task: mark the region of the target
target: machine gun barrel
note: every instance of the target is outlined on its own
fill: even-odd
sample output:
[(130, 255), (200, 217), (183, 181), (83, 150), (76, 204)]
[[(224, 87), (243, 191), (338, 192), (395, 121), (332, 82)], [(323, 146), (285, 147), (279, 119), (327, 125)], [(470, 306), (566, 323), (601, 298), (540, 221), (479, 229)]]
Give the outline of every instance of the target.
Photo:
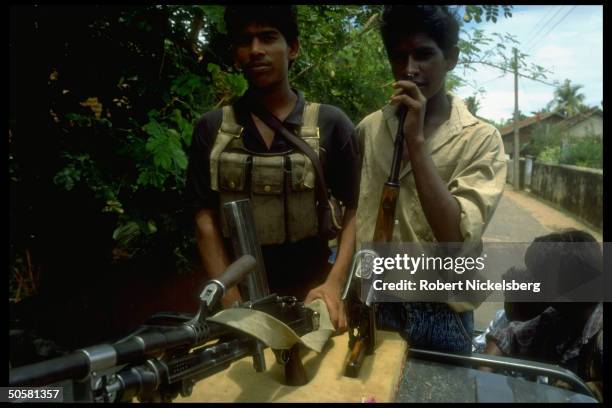
[[(216, 327), (220, 330), (225, 330), (216, 325), (203, 324), (195, 319), (175, 328), (139, 334), (112, 344), (102, 344), (77, 350), (65, 356), (12, 369), (9, 374), (9, 385), (14, 386), (37, 386), (44, 385), (67, 379), (83, 379), (94, 372), (108, 369), (123, 364), (136, 364), (143, 363), (149, 359), (161, 356), (166, 350), (184, 347), (197, 347), (210, 338), (219, 334), (211, 330)], [(203, 296), (210, 294), (203, 302), (207, 301), (213, 304), (222, 296), (224, 290), (241, 279), (255, 267), (255, 261), (253, 257), (246, 255), (230, 265), (224, 274), (206, 286)], [(220, 290), (214, 290), (215, 286), (220, 286)]]

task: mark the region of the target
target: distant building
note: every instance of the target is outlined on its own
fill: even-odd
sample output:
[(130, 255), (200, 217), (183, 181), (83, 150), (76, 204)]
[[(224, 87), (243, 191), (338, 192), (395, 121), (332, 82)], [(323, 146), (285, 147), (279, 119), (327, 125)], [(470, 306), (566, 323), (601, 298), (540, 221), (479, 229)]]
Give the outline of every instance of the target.
[[(518, 122), (519, 136), (519, 146), (523, 146), (528, 143), (531, 139), (532, 134), (538, 125), (542, 125), (549, 128), (554, 125), (563, 121), (564, 117), (561, 114), (549, 112), (538, 114)], [(504, 145), (505, 152), (510, 155), (514, 153), (514, 127), (512, 123), (503, 127), (500, 131)]]
[(565, 135), (575, 137), (583, 137), (587, 135), (598, 135), (601, 139), (603, 136), (603, 112), (598, 108), (596, 107), (584, 112), (573, 116), (555, 124), (555, 128), (561, 131)]
[[(566, 135), (571, 136), (583, 137), (588, 134), (596, 134), (602, 137), (603, 133), (603, 116), (602, 111), (598, 108), (593, 108), (585, 112), (575, 115), (569, 118), (564, 118), (561, 114), (549, 112), (538, 114), (518, 122), (520, 146), (524, 146), (531, 140), (534, 130), (541, 126), (545, 126), (545, 133), (552, 129), (559, 130)], [(506, 154), (513, 154), (513, 149), (514, 127), (511, 123), (500, 130)]]

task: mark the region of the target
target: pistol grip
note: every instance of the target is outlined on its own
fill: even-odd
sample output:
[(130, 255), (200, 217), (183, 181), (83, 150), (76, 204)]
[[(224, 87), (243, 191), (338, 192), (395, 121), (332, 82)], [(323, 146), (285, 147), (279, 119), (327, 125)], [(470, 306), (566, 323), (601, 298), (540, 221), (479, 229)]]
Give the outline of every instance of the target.
[(299, 348), (299, 343), (296, 343), (291, 349), (287, 351), (287, 358), (285, 364), (285, 377), (287, 385), (294, 386), (299, 386), (304, 385), (308, 382), (304, 367), (300, 357)]

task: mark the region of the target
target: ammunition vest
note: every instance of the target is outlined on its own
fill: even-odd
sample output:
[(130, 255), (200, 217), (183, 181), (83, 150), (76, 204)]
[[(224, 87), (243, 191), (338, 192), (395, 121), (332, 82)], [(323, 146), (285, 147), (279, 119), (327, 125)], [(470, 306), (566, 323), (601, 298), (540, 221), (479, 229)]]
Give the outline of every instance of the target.
[[(242, 137), (243, 129), (236, 121), (233, 106), (224, 106), (223, 111), (223, 119), (210, 155), (211, 189), (219, 192), (220, 200), (221, 227), (225, 237), (230, 236), (223, 211), (223, 205), (228, 202), (241, 199), (250, 199), (258, 238), (261, 245), (278, 244), (297, 241), (317, 235), (318, 229), (315, 188), (316, 177), (313, 165), (308, 157), (293, 147), (284, 152), (264, 153), (250, 151), (244, 145)], [(306, 102), (303, 114), (303, 123), (298, 135), (319, 155), (319, 129), (317, 125), (320, 104)]]

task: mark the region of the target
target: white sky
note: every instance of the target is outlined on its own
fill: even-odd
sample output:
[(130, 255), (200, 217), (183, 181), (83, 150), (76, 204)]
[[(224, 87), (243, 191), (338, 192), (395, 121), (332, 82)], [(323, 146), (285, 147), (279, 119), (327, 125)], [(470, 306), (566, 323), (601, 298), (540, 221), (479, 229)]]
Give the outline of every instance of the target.
[[(512, 34), (520, 43), (516, 46), (521, 52), (529, 54), (527, 64), (535, 63), (552, 71), (544, 81), (551, 83), (556, 80), (563, 82), (567, 77), (573, 85), (578, 84), (585, 86), (579, 90), (585, 95), (585, 104), (600, 107), (603, 96), (603, 7), (599, 5), (594, 6), (546, 5), (544, 6), (514, 6), (511, 18), (501, 18), (495, 23), (481, 23), (475, 25), (489, 35), (493, 32)], [(498, 121), (512, 117), (514, 108), (514, 81), (512, 73), (497, 79), (503, 72), (477, 64), (476, 71), (466, 71), (465, 79), (476, 82), (477, 86), (485, 89), (485, 93), (477, 96), (480, 102), (479, 116)], [(519, 110), (529, 116), (532, 112), (544, 107), (553, 97), (554, 88), (519, 76)], [(461, 87), (456, 92), (460, 97), (467, 97), (475, 93), (472, 87)], [(463, 26), (468, 32), (474, 24), (470, 23)], [(462, 75), (464, 70), (458, 69), (454, 73)]]

